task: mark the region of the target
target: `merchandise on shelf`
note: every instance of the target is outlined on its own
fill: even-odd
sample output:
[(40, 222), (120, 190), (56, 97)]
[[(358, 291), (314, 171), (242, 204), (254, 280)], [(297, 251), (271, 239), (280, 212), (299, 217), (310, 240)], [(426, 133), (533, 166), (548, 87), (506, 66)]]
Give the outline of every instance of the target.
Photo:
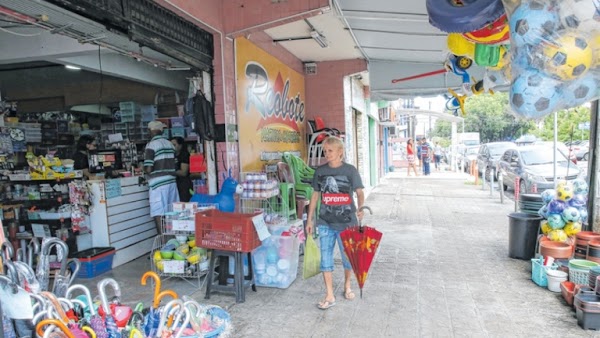
[(268, 175), (265, 173), (245, 173), (244, 178), (242, 184), (244, 190), (242, 194), (242, 198), (254, 199), (269, 198), (278, 195), (279, 191), (278, 185), (278, 181), (274, 179), (268, 179)]

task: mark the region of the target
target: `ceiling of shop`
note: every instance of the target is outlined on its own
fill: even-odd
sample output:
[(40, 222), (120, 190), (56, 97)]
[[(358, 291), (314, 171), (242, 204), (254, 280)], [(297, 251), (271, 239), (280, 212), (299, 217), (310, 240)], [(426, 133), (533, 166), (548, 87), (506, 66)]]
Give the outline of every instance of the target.
[[(372, 98), (379, 99), (395, 100), (401, 97), (429, 96), (447, 93), (447, 88), (459, 88), (462, 79), (458, 76), (448, 73), (393, 84), (392, 80), (442, 69), (447, 56), (446, 43), (446, 34), (429, 24), (425, 0), (409, 1), (385, 0), (374, 1), (354, 0), (332, 0), (333, 8), (321, 15), (309, 18), (308, 22), (329, 41), (329, 47), (322, 48), (312, 39), (277, 42), (305, 62), (362, 58), (368, 60), (369, 82)], [(309, 36), (311, 28), (304, 19), (270, 29), (265, 31), (275, 40), (279, 40), (294, 37)], [(481, 79), (482, 69), (473, 68), (470, 72), (473, 77)]]
[[(305, 62), (329, 61), (361, 58), (367, 60), (369, 77), (363, 76), (363, 83), (370, 86), (372, 98), (394, 100), (400, 97), (427, 96), (447, 93), (447, 88), (458, 88), (462, 82), (460, 77), (450, 73), (395, 83), (391, 80), (442, 69), (447, 55), (446, 46), (446, 33), (440, 31), (429, 24), (424, 0), (410, 1), (384, 0), (373, 1), (355, 0), (331, 0), (331, 8), (323, 8), (323, 14), (289, 23), (266, 30), (273, 40)], [(6, 69), (8, 63), (17, 69), (30, 62), (45, 62), (76, 65), (88, 70), (130, 79), (143, 79), (147, 83), (185, 90), (189, 73), (181, 70), (188, 68), (185, 64), (133, 42), (128, 37), (108, 30), (102, 25), (44, 1), (0, 0), (0, 14), (3, 8), (18, 12), (29, 18), (39, 18), (43, 16), (44, 20), (32, 25), (14, 24), (23, 20), (6, 14), (0, 17), (0, 47), (0, 69)], [(327, 42), (328, 47), (322, 48), (309, 36), (312, 30), (319, 32)], [(470, 73), (475, 78), (481, 79), (482, 69), (471, 69)], [(90, 43), (101, 41), (106, 48)]]
[[(0, 69), (4, 72), (14, 69), (21, 69), (37, 63), (49, 63), (76, 66), (86, 70), (120, 78), (129, 79), (156, 86), (187, 91), (188, 83), (186, 77), (190, 77), (189, 66), (175, 59), (133, 42), (126, 36), (111, 31), (102, 25), (44, 1), (0, 0), (0, 45), (2, 49), (0, 56)], [(25, 24), (33, 18), (42, 19), (32, 24)], [(3, 84), (0, 75), (0, 91)], [(100, 43), (102, 47), (91, 43)]]

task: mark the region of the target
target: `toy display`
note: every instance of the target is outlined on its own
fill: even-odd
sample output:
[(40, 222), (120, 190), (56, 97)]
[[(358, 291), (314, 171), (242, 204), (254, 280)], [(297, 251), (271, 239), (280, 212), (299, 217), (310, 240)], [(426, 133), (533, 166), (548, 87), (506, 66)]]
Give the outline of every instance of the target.
[(509, 19), (512, 59), (511, 66), (512, 82), (510, 88), (510, 102), (512, 109), (517, 115), (529, 118), (538, 119), (558, 110), (578, 106), (600, 96), (598, 85), (600, 78), (600, 70), (598, 66), (600, 57), (597, 46), (597, 37), (600, 32), (600, 3), (595, 0), (575, 0), (565, 1), (541, 0), (525, 0), (518, 2), (505, 3)]
[(221, 190), (218, 194), (214, 195), (208, 195), (196, 193), (193, 195), (190, 201), (192, 202), (196, 202), (199, 204), (211, 204), (218, 205), (218, 210), (225, 212), (233, 212), (235, 209), (235, 203), (234, 194), (242, 194), (243, 188), (231, 175), (231, 168), (229, 171), (229, 178), (223, 174), (224, 181), (222, 185)]
[(537, 213), (545, 219), (541, 224), (542, 233), (546, 235), (550, 240), (560, 242), (565, 242), (582, 230), (582, 223), (587, 222), (587, 200), (588, 184), (582, 179), (577, 179), (572, 182), (563, 181), (559, 182), (556, 189), (545, 190), (541, 195), (544, 205)]

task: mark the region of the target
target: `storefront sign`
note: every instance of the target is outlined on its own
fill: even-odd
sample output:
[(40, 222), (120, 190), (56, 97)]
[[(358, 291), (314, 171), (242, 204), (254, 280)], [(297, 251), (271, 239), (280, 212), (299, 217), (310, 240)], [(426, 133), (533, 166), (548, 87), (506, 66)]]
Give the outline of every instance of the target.
[(281, 159), (282, 152), (288, 151), (302, 157), (305, 153), (305, 92), (303, 75), (295, 71), (244, 38), (237, 38), (236, 45), (237, 107), (240, 163), (243, 172), (264, 170), (265, 162)]
[(122, 195), (121, 186), (121, 180), (119, 179), (110, 179), (105, 181), (106, 199), (109, 199), (118, 197)]

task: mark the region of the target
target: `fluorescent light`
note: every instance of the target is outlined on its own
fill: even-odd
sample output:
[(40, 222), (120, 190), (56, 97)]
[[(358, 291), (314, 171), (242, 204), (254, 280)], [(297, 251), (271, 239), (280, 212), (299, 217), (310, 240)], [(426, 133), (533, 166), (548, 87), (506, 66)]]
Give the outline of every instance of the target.
[(76, 66), (70, 65), (65, 65), (65, 68), (72, 70), (81, 70), (81, 68)]
[(325, 37), (315, 30), (312, 30), (310, 33), (311, 37), (323, 48), (324, 48), (328, 47), (328, 43)]

